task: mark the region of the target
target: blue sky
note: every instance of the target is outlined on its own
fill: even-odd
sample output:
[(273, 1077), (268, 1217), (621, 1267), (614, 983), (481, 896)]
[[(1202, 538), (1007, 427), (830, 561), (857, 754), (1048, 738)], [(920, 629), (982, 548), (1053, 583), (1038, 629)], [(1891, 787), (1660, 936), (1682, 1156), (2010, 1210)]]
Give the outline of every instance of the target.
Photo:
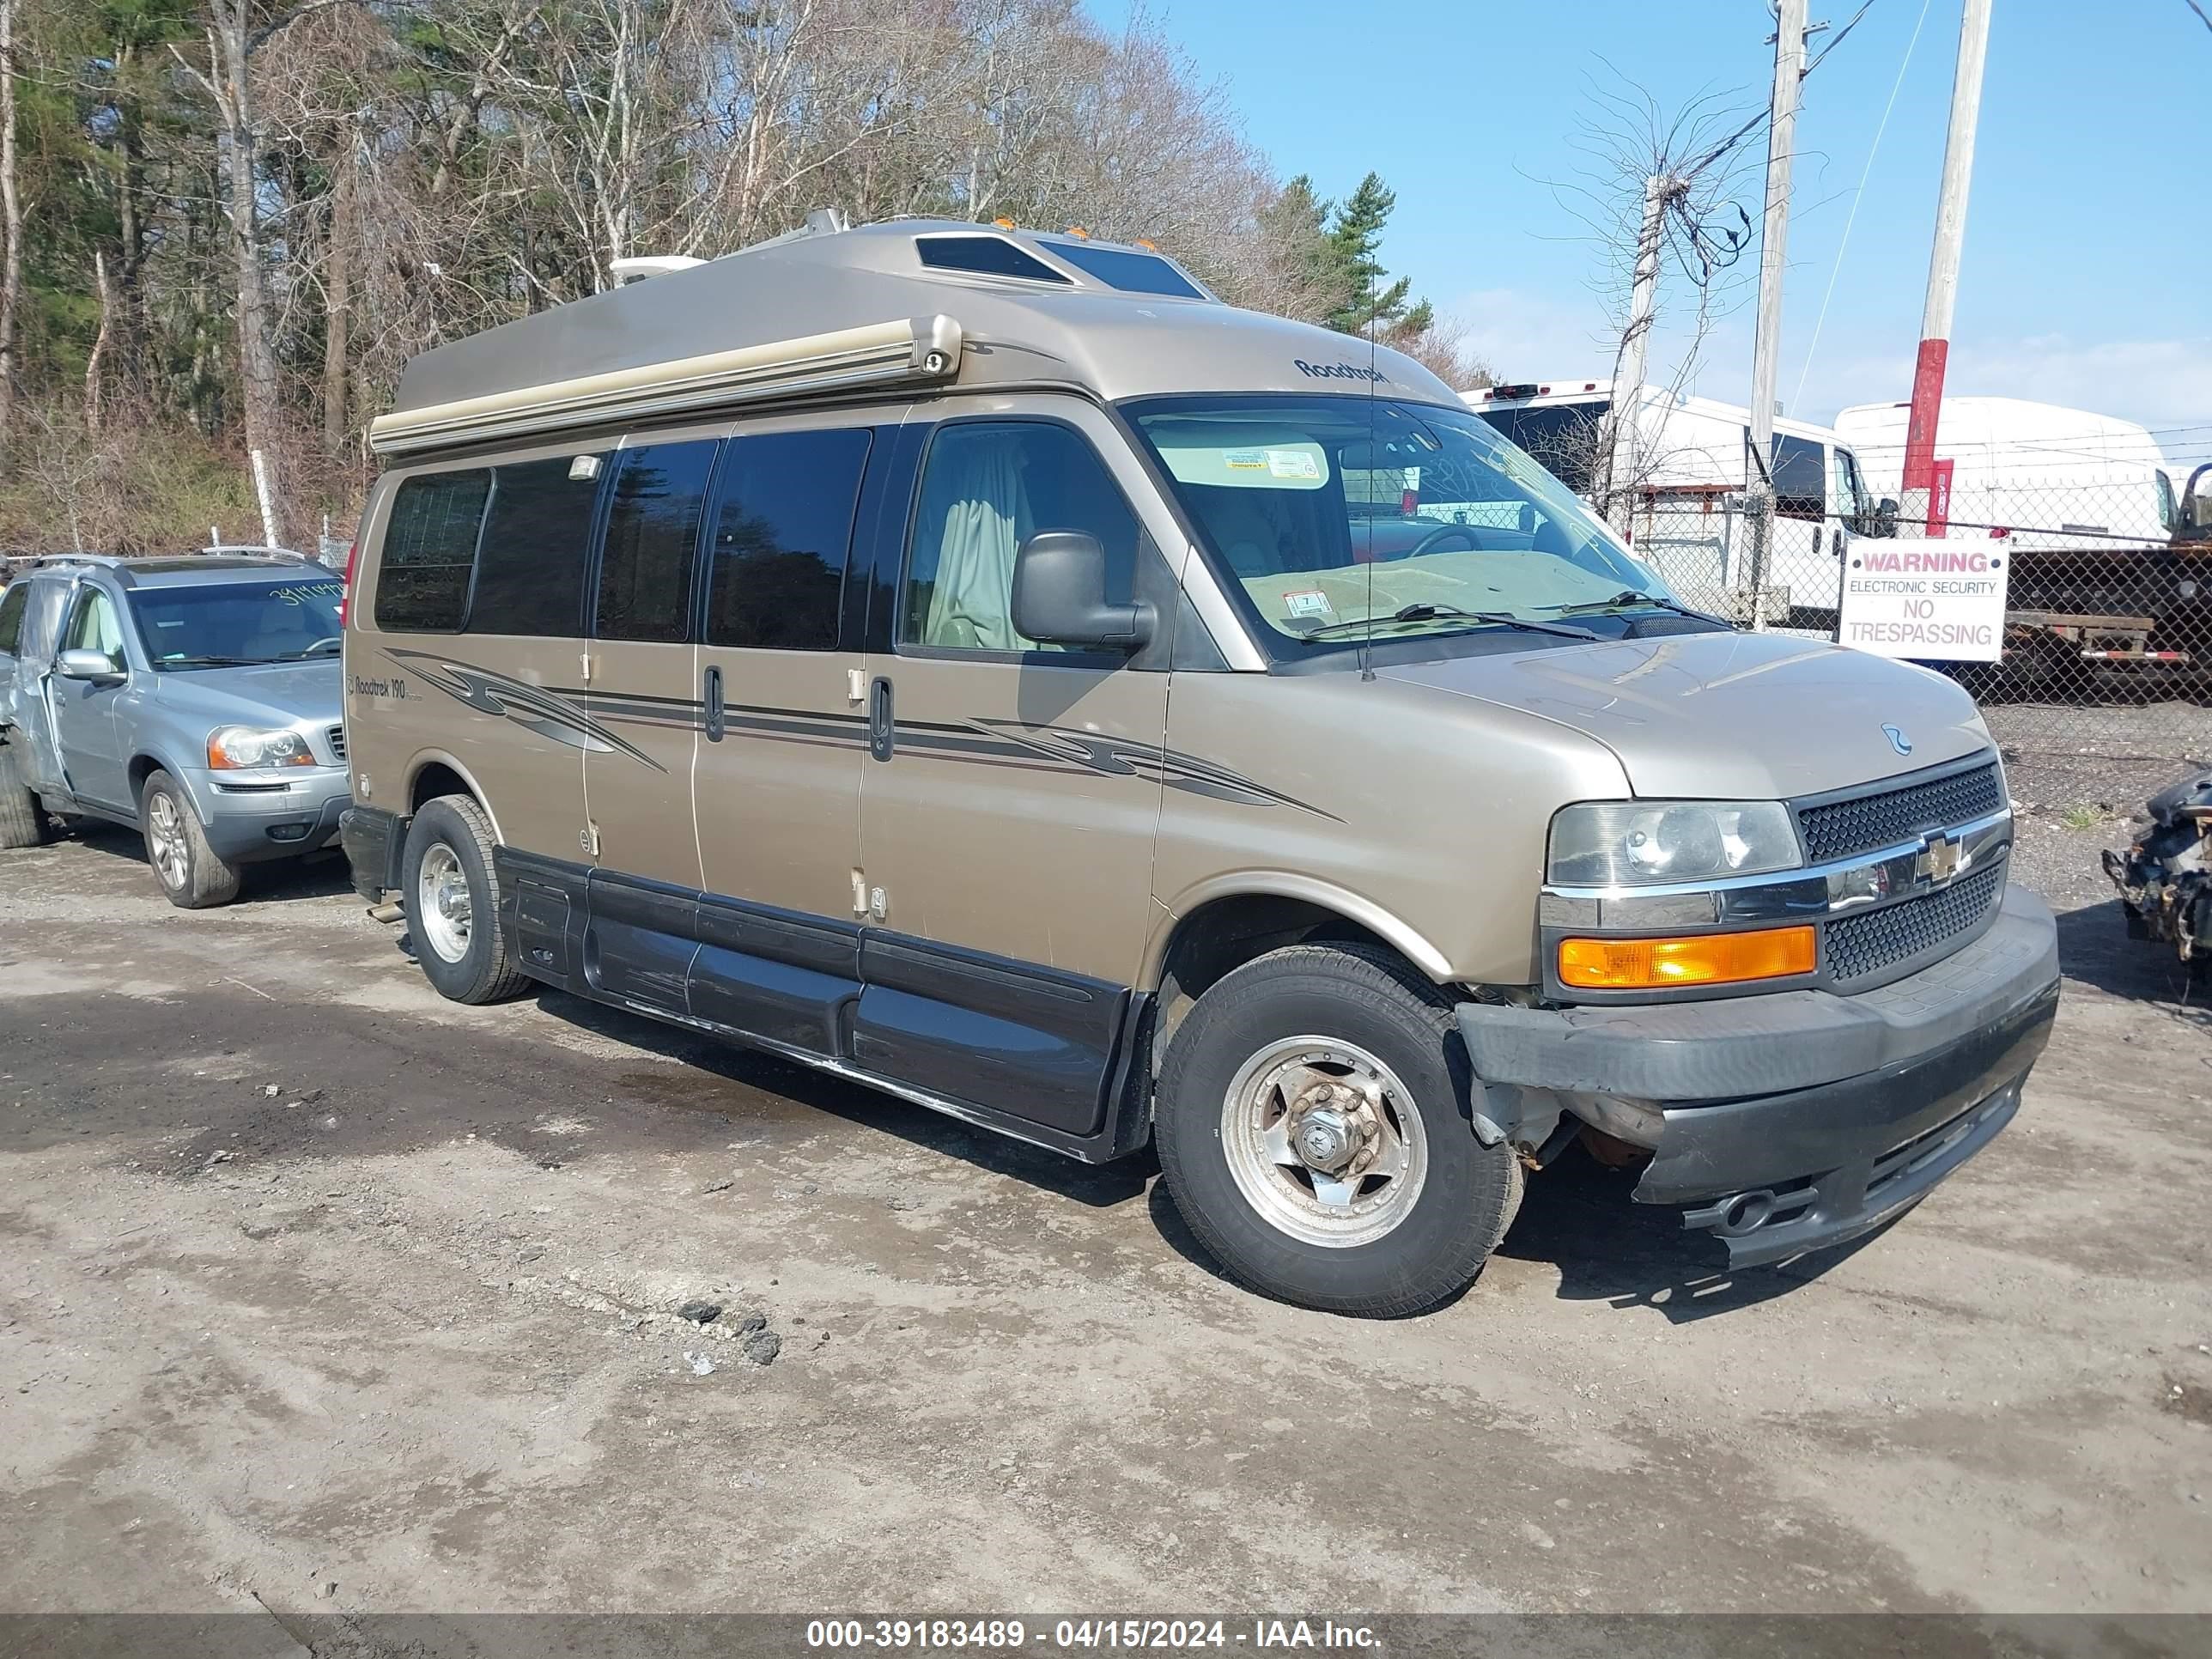
[[(1470, 342), (1510, 379), (1610, 372), (1591, 246), (1549, 182), (1572, 176), (1576, 127), (1611, 65), (1670, 106), (1713, 92), (1749, 109), (1764, 102), (1771, 76), (1771, 15), (1759, 0), (1409, 0), (1370, 9), (1316, 0), (1165, 0), (1147, 9), (1207, 78), (1223, 82), (1252, 139), (1285, 174), (1310, 172), (1324, 194), (1340, 197), (1372, 167), (1397, 191), (1398, 207), (1382, 252), (1390, 267), (1470, 327)], [(2182, 0), (1996, 0), (1948, 389), (2037, 398), (2143, 421), (2178, 462), (2212, 457), (2212, 34)], [(1801, 118), (1780, 389), (1790, 414), (1824, 421), (1846, 404), (1905, 398), (1919, 326), (1959, 24), (1960, 0), (1928, 0), (1917, 46), (1899, 80), (1924, 0), (1875, 0), (1866, 17), (1808, 81)], [(1751, 315), (1749, 283), (1701, 353), (1695, 390), (1739, 403), (1748, 394)], [(1845, 225), (1892, 87), (1898, 94), (1838, 265)], [(1740, 199), (1756, 222), (1763, 189), (1763, 138)], [(1859, 0), (1815, 0), (1810, 15), (1841, 26)], [(1090, 0), (1109, 27), (1127, 17), (1129, 0)], [(1835, 288), (1816, 348), (1813, 333), (1832, 272)], [(1680, 341), (1662, 330), (1654, 352), (1662, 365)]]

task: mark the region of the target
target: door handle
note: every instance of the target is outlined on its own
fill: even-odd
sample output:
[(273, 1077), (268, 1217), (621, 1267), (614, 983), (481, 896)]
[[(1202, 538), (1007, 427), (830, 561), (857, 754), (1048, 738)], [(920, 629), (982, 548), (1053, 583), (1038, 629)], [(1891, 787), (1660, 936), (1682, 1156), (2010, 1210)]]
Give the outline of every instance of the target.
[(893, 694), (891, 684), (888, 678), (878, 676), (871, 684), (868, 704), (868, 728), (870, 753), (878, 761), (888, 761), (892, 757), (894, 744)]
[(722, 741), (726, 732), (726, 713), (722, 672), (718, 666), (708, 666), (704, 674), (704, 726), (707, 741), (718, 743)]

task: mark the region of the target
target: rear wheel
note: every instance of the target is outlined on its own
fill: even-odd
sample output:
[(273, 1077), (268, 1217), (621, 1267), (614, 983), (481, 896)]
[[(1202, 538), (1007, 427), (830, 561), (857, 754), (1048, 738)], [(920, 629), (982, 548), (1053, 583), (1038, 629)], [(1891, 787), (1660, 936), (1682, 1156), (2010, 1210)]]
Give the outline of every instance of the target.
[(148, 858), (169, 902), (181, 908), (214, 908), (231, 902), (241, 889), (241, 870), (215, 854), (187, 795), (170, 774), (158, 769), (149, 775), (141, 793), (141, 823)]
[(418, 962), (432, 984), (447, 999), (471, 1006), (511, 999), (531, 982), (511, 962), (500, 922), (500, 888), (492, 852), (495, 843), (489, 819), (475, 799), (452, 794), (432, 800), (417, 811), (410, 828), (402, 862), (402, 901)]
[(1521, 1199), (1522, 1167), (1508, 1146), (1484, 1148), (1472, 1132), (1463, 1066), (1454, 1066), (1449, 1001), (1383, 951), (1349, 945), (1293, 947), (1249, 963), (1208, 988), (1175, 1034), (1158, 1083), (1155, 1127), (1164, 1178), (1179, 1212), (1206, 1249), (1241, 1283), (1284, 1300), (1324, 1310), (1371, 1316), (1396, 1316), (1431, 1308), (1468, 1285), (1509, 1226)]
[(30, 787), (21, 764), (20, 752), (7, 737), (0, 735), (0, 850), (38, 847), (49, 838), (52, 825), (36, 792)]

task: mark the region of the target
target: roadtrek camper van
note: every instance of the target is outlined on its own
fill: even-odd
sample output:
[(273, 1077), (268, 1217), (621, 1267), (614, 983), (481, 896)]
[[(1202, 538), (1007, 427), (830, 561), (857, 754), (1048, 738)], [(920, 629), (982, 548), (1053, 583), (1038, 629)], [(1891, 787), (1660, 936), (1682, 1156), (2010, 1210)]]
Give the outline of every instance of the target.
[(538, 983), (756, 1047), (1083, 1160), (1157, 1150), (1170, 1194), (1200, 1241), (1243, 1284), (1315, 1308), (1382, 1316), (1428, 1308), (1466, 1286), (1512, 1221), (1527, 1172), (1585, 1146), (1741, 1265), (1858, 1236), (1904, 1211), (2002, 1129), (2047, 1037), (2057, 993), (2051, 915), (2007, 878), (2012, 822), (1998, 756), (1970, 699), (1940, 677), (1827, 644), (1744, 634), (1687, 611), (1564, 488), (1410, 358), (1318, 329), (1231, 308), (1152, 249), (962, 223), (912, 221), (797, 235), (551, 310), (418, 356), (373, 436), (386, 467), (363, 517), (343, 647), (352, 797), (343, 834), (362, 893), (396, 904), (422, 971), (447, 997), (486, 1003)]

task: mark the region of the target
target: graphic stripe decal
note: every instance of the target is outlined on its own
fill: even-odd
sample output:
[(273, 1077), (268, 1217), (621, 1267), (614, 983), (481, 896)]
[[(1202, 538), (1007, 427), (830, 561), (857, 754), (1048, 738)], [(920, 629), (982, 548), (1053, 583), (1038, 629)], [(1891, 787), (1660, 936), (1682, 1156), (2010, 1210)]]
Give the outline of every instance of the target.
[[(1243, 805), (1285, 806), (1341, 823), (1334, 813), (1252, 781), (1200, 757), (1152, 744), (1069, 728), (1026, 726), (1017, 721), (979, 719), (961, 722), (901, 721), (896, 726), (896, 746), (923, 757), (1046, 774), (1139, 777), (1188, 793)], [(621, 752), (663, 774), (667, 769), (612, 730), (607, 723), (697, 732), (704, 727), (704, 702), (581, 688), (533, 686), (497, 672), (434, 654), (388, 648), (386, 653), (471, 708), (510, 720), (556, 741), (591, 752)], [(865, 714), (732, 703), (723, 712), (729, 735), (810, 746), (862, 747), (868, 742)]]

